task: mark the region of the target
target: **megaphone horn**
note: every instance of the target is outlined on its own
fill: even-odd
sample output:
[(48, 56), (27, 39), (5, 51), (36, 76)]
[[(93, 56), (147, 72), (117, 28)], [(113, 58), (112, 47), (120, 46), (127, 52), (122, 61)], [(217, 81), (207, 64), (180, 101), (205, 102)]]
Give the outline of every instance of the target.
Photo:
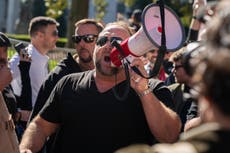
[[(127, 58), (132, 60), (133, 57), (137, 57), (141, 56), (146, 53), (146, 52), (154, 49), (158, 49), (161, 45), (162, 28), (161, 21), (160, 8), (158, 4), (151, 4), (147, 6), (146, 6), (142, 14), (142, 18), (143, 24), (141, 28), (132, 36), (121, 43), (120, 45), (124, 52), (124, 56)], [(184, 29), (181, 22), (175, 13), (169, 7), (165, 6), (164, 8), (165, 16), (165, 29), (166, 45), (167, 51), (175, 51), (179, 49), (184, 43), (185, 39), (185, 34)], [(120, 53), (116, 48), (113, 48), (113, 49), (110, 55), (111, 60), (113, 65), (117, 67), (119, 67), (122, 63), (121, 64), (121, 59), (123, 58)]]

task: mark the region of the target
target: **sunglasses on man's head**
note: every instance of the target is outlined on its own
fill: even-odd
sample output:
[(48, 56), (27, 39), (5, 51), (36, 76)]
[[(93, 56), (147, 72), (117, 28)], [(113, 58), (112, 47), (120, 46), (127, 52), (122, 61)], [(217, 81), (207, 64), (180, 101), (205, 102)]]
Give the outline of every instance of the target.
[(87, 43), (91, 43), (95, 41), (97, 39), (98, 35), (91, 34), (87, 34), (87, 35), (78, 36), (74, 35), (72, 36), (72, 40), (73, 42), (78, 44), (81, 40), (82, 39)]
[(123, 39), (119, 37), (112, 37), (109, 39), (110, 38), (103, 36), (105, 37), (102, 37), (98, 38), (97, 43), (97, 45), (102, 47), (103, 46), (104, 46), (109, 40), (111, 44), (114, 40), (119, 42), (120, 43)]
[(54, 30), (52, 33), (52, 36), (55, 36), (53, 37), (58, 36), (58, 30)]

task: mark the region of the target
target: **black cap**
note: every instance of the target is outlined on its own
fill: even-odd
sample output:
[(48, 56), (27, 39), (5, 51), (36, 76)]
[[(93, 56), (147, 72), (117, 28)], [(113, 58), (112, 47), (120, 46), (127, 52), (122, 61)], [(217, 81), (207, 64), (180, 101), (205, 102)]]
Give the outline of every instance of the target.
[(11, 45), (9, 38), (4, 34), (5, 33), (0, 32), (0, 47), (10, 47)]

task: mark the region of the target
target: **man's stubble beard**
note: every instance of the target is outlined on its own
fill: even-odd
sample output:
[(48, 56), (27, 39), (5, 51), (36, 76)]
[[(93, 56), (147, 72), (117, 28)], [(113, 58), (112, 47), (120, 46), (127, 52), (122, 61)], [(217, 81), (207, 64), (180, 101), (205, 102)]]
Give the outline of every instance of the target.
[(79, 60), (83, 62), (84, 63), (88, 63), (92, 62), (93, 59), (89, 51), (89, 50), (81, 48), (80, 51), (81, 53), (81, 50), (87, 50), (89, 54), (88, 58), (82, 58), (80, 55), (79, 53)]
[(93, 59), (90, 55), (89, 57), (85, 59), (85, 58), (78, 57), (80, 58), (78, 59), (84, 63), (88, 63), (92, 62)]
[(100, 61), (97, 61), (95, 65), (97, 70), (103, 75), (108, 76), (112, 76), (118, 73), (119, 69), (115, 67), (113, 67), (111, 71), (107, 73), (108, 72), (103, 71), (102, 67), (101, 66)]

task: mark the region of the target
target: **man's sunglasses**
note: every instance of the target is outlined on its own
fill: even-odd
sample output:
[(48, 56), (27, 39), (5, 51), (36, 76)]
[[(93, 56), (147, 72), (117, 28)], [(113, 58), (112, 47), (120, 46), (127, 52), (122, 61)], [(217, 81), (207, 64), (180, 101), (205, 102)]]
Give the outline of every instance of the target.
[(96, 45), (97, 43), (97, 45), (102, 47), (103, 46), (104, 46), (109, 40), (111, 44), (114, 40), (118, 41), (119, 44), (123, 39), (119, 37), (111, 37), (110, 39), (107, 37), (101, 37), (99, 38), (98, 39)]
[(56, 37), (57, 35), (58, 37), (58, 30), (54, 30), (52, 33), (52, 36)]
[[(51, 34), (53, 37), (57, 37), (59, 32), (57, 31), (59, 30), (55, 30), (51, 32)], [(41, 33), (46, 34), (46, 32), (44, 31), (40, 31)]]
[(91, 34), (87, 34), (87, 35), (78, 36), (74, 35), (72, 36), (72, 40), (73, 42), (78, 44), (78, 42), (79, 44), (82, 38), (86, 43), (91, 43), (95, 41), (97, 39), (98, 35)]

